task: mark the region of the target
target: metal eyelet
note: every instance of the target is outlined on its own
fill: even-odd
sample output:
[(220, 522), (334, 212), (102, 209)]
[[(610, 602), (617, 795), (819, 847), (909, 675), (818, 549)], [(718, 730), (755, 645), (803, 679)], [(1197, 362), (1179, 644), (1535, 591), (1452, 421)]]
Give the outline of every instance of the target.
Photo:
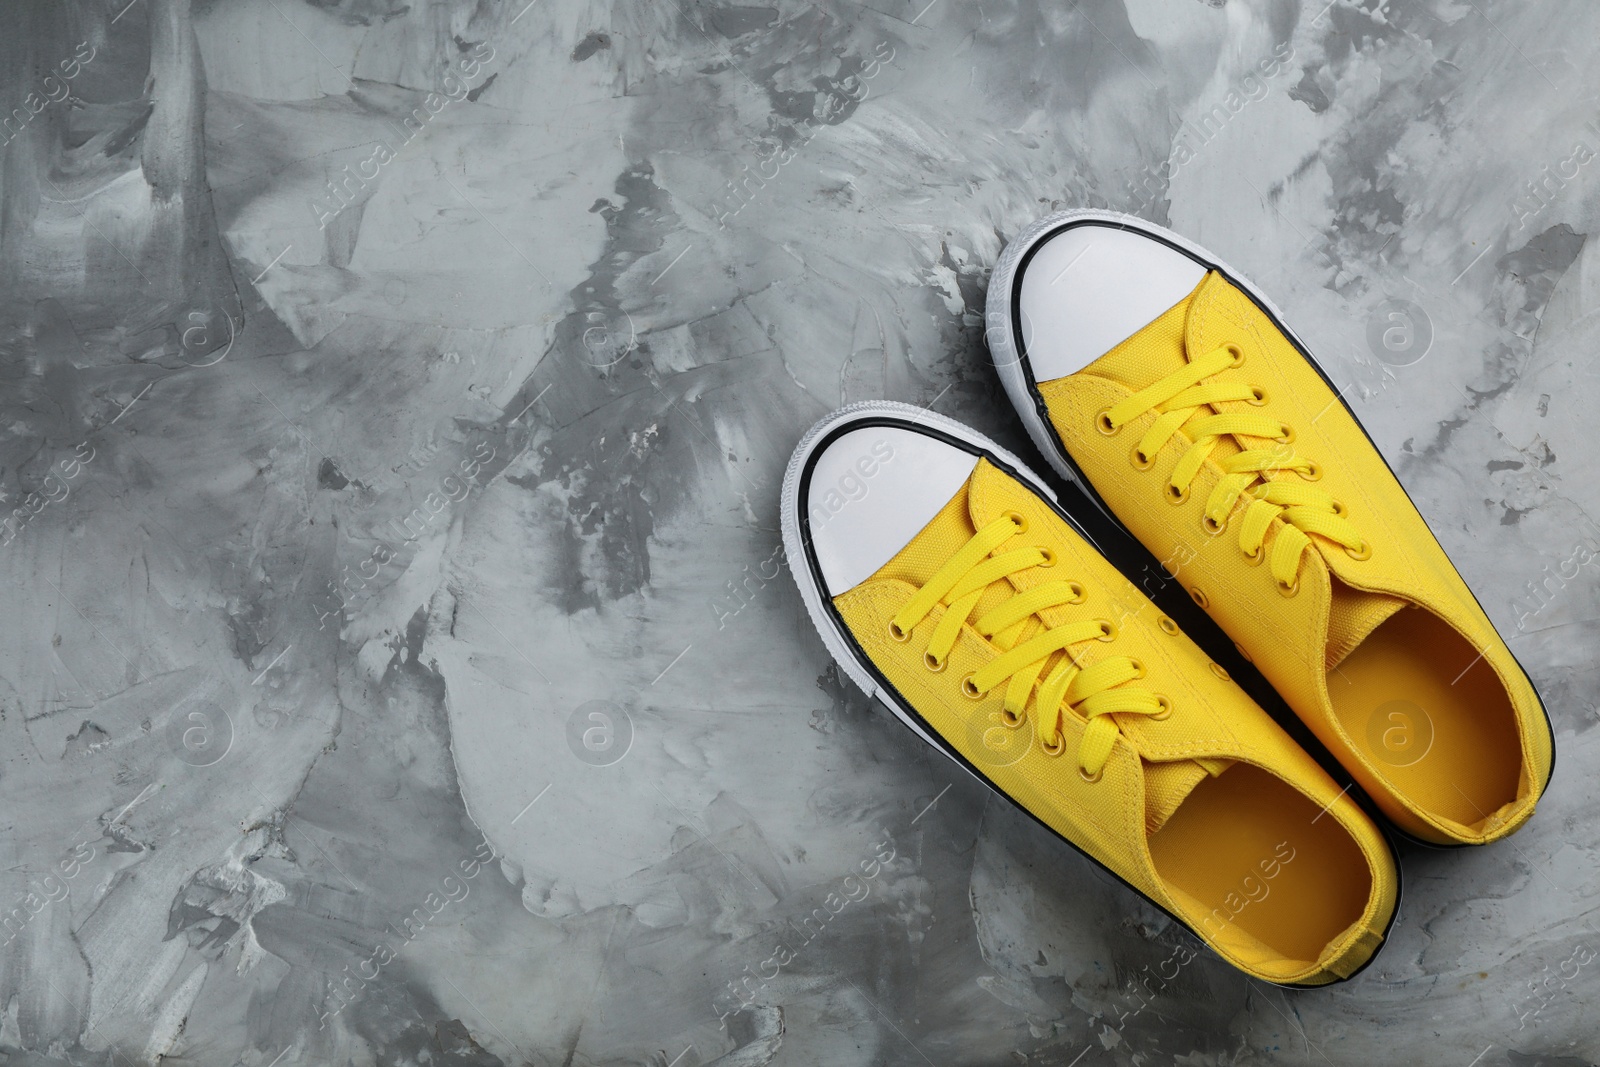
[(1147, 717), (1155, 721), (1164, 721), (1171, 717), (1173, 707), (1171, 702), (1165, 695), (1157, 694), (1156, 698), (1160, 706), (1161, 710)]
[(1186, 487), (1181, 489), (1169, 483), (1166, 487), (1165, 495), (1168, 502), (1175, 505), (1180, 505), (1186, 502), (1189, 498), (1189, 491)]
[(962, 693), (973, 700), (982, 699), (985, 694), (977, 689), (973, 681), (975, 675), (969, 674), (963, 678), (961, 685)]
[(1078, 773), (1081, 780), (1090, 784), (1098, 783), (1103, 776), (1104, 768), (1092, 775), (1088, 774), (1081, 766), (1078, 769)]
[(894, 620), (889, 621), (889, 632), (891, 637), (897, 642), (904, 643), (910, 639), (910, 632), (901, 628)]
[(1170, 636), (1178, 636), (1181, 631), (1177, 624), (1167, 616), (1161, 615), (1158, 619), (1158, 625), (1162, 631)]
[(1221, 534), (1226, 528), (1226, 522), (1216, 522), (1208, 515), (1202, 517), (1202, 526), (1206, 533), (1211, 536), (1216, 536)]
[(1142, 660), (1130, 657), (1131, 664), (1137, 673), (1131, 681), (1143, 679), (1147, 674), (1147, 670), (1145, 665)]
[(1009, 708), (1003, 708), (1000, 714), (1001, 723), (1008, 728), (1014, 729), (1021, 726), (1026, 721), (1024, 715), (1017, 715), (1011, 712)]
[(1136, 444), (1130, 454), (1130, 462), (1134, 469), (1141, 471), (1148, 471), (1153, 465), (1154, 459), (1145, 455), (1142, 449)]
[(1084, 587), (1079, 583), (1070, 580), (1065, 583), (1073, 593), (1074, 599), (1067, 602), (1070, 604), (1075, 605), (1083, 603), (1086, 597)]
[(1333, 501), (1333, 512), (1335, 516), (1342, 519), (1348, 517), (1349, 511), (1347, 507), (1340, 501)]
[(1253, 566), (1258, 566), (1265, 560), (1265, 550), (1264, 545), (1259, 547), (1253, 552), (1247, 552), (1243, 553), (1248, 565)]
[(1236, 650), (1245, 661), (1249, 663), (1253, 663), (1253, 659), (1241, 644), (1235, 642), (1235, 646)]
[(1103, 618), (1098, 620), (1101, 634), (1096, 640), (1109, 643), (1115, 640), (1118, 634), (1117, 627), (1109, 620)]
[(1226, 350), (1230, 352), (1233, 358), (1230, 364), (1230, 368), (1237, 368), (1243, 365), (1245, 358), (1244, 350), (1239, 346), (1235, 344), (1230, 344), (1226, 346)]
[(1042, 568), (1047, 568), (1054, 567), (1058, 561), (1058, 556), (1052, 549), (1042, 546), (1038, 546), (1043, 558), (1037, 565)]
[(1231, 680), (1229, 673), (1220, 665), (1213, 661), (1209, 665), (1211, 672), (1219, 678), (1225, 681)]
[(1015, 511), (1008, 510), (1002, 513), (1002, 517), (1010, 519), (1015, 527), (1017, 533), (1024, 533), (1028, 528), (1028, 519), (1020, 513)]
[(1268, 402), (1269, 396), (1266, 390), (1258, 386), (1251, 386), (1252, 398), (1246, 401), (1253, 406), (1263, 406)]
[(1308, 481), (1319, 481), (1323, 476), (1323, 468), (1314, 461), (1308, 461), (1308, 468), (1299, 471), (1301, 477)]
[(1205, 609), (1209, 608), (1209, 598), (1200, 587), (1194, 586), (1188, 590), (1191, 597), (1200, 608)]
[(1098, 413), (1096, 419), (1096, 424), (1101, 434), (1108, 436), (1112, 436), (1119, 432), (1119, 428), (1111, 421), (1109, 408), (1104, 408)]
[(1373, 553), (1372, 545), (1370, 541), (1363, 541), (1359, 546), (1353, 549), (1348, 547), (1344, 549), (1351, 559), (1357, 561), (1364, 561), (1370, 559)]
[(1298, 576), (1292, 583), (1285, 583), (1280, 581), (1276, 583), (1279, 593), (1288, 599), (1294, 597), (1298, 594), (1299, 588)]
[(1058, 757), (1065, 751), (1065, 740), (1058, 730), (1055, 735), (1055, 743), (1053, 746), (1041, 743), (1041, 750), (1047, 755), (1054, 757)]
[(1281, 435), (1274, 439), (1277, 443), (1283, 445), (1288, 445), (1293, 443), (1296, 439), (1296, 435), (1294, 427), (1290, 425), (1284, 424)]
[(937, 659), (931, 652), (924, 653), (924, 663), (926, 668), (931, 672), (937, 673), (943, 671), (946, 665), (946, 661)]

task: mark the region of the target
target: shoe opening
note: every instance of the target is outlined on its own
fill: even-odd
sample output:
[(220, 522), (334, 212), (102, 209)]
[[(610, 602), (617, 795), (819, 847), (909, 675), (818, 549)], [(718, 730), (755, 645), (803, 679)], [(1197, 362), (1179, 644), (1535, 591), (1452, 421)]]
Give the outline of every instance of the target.
[(1362, 918), (1373, 889), (1371, 870), (1358, 844), (1339, 821), (1282, 780), (1249, 764), (1235, 764), (1220, 776), (1203, 780), (1149, 842), (1156, 869), (1196, 928), (1217, 945), (1259, 973), (1286, 979), (1314, 968), (1329, 946)]
[(1327, 677), (1334, 714), (1367, 762), (1397, 791), (1425, 812), (1482, 833), (1499, 811), (1517, 801), (1523, 756), (1514, 710), (1498, 675), (1473, 644), (1428, 610), (1411, 608), (1392, 615), (1368, 635)]

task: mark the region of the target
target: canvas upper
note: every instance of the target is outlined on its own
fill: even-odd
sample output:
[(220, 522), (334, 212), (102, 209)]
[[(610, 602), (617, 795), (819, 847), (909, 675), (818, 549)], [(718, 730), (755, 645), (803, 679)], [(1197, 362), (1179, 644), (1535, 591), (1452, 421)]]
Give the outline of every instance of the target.
[[(973, 432), (884, 422), (881, 411), (858, 427), (837, 416), (833, 436), (795, 461), (804, 472), (785, 493), (786, 537), (793, 514), (797, 543), (789, 558), (820, 630), (849, 675), (877, 695), (929, 741), (1180, 921), (1234, 965), (1256, 977), (1283, 984), (1317, 985), (1345, 978), (1372, 959), (1396, 910), (1398, 878), (1387, 841), (1356, 804), (1192, 642), (1061, 516), (1026, 470), (1017, 470)], [(941, 506), (902, 482), (939, 485), (950, 496)], [(897, 524), (906, 542), (898, 548), (884, 541), (884, 529)]]
[[(1397, 826), (1413, 836), (1437, 844), (1477, 844), (1503, 837), (1527, 821), (1550, 775), (1554, 745), (1543, 708), (1531, 684), (1357, 420), (1273, 316), (1233, 277), (1189, 251), (1125, 226), (1116, 229), (1115, 242), (1140, 241), (1150, 261), (1171, 260), (1159, 273), (1167, 297), (1186, 279), (1194, 286), (1147, 324), (1148, 298), (1101, 337), (1127, 333), (1102, 354), (1079, 353), (1066, 361), (1036, 329), (1030, 344), (1045, 356), (1035, 364), (1020, 351), (1021, 367), (1071, 371), (1028, 383), (1059, 449), (1122, 523), (1158, 557), (1249, 657)], [(1049, 320), (1055, 329), (1079, 317), (1105, 318), (1103, 293), (1092, 307), (1071, 283), (1044, 286), (1026, 265), (1008, 283), (1024, 320)], [(1080, 231), (1072, 240), (1099, 244)]]

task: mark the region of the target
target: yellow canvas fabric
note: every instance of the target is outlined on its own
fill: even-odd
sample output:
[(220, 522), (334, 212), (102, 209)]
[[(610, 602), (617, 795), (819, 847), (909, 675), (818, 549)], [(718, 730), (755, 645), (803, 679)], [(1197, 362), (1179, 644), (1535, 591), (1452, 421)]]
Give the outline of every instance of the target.
[[(1483, 843), (1507, 835), (1527, 820), (1549, 777), (1554, 750), (1535, 692), (1401, 487), (1354, 419), (1311, 365), (1246, 294), (1212, 271), (1182, 303), (1077, 374), (1038, 384), (1054, 427), (1066, 449), (1113, 512), (1159, 558), (1172, 561), (1178, 577), (1397, 825), (1416, 837), (1440, 843)], [(1315, 464), (1315, 478), (1295, 471), (1266, 471), (1262, 481), (1312, 485), (1338, 501), (1369, 556), (1312, 532), (1291, 590), (1280, 589), (1270, 567), (1247, 557), (1236, 533), (1252, 494), (1242, 496), (1220, 531), (1205, 525), (1207, 502), (1229, 455), (1272, 446)], [(1200, 383), (1242, 383), (1262, 389), (1258, 403), (1234, 399), (1202, 406), (1144, 466), (1132, 450), (1165, 408), (1162, 404), (1109, 432), (1096, 415), (1228, 345), (1244, 360)], [(1288, 442), (1242, 435), (1222, 438), (1194, 476), (1184, 500), (1169, 498), (1169, 480), (1193, 442), (1186, 432), (1201, 416), (1266, 414), (1293, 431)], [(1271, 521), (1261, 555), (1269, 560), (1287, 521), (1283, 515)]]
[[(832, 601), (854, 639), (907, 705), (1000, 791), (1189, 926), (1229, 961), (1254, 976), (1278, 983), (1316, 985), (1344, 978), (1371, 959), (1394, 912), (1398, 884), (1389, 849), (1375, 826), (1323, 771), (1134, 586), (1024, 484), (982, 460), (965, 487), (898, 555), (867, 580)], [(1091, 639), (1052, 656), (1040, 678), (1069, 653), (1086, 671), (1109, 657), (1136, 657), (1145, 675), (1116, 688), (1148, 690), (1170, 702), (1168, 715), (1114, 714), (1115, 739), (1096, 780), (1087, 779), (1077, 758), (1089, 724), (1071, 705), (1061, 713), (1059, 753), (1052, 755), (1033, 737), (1039, 685), (1029, 695), (1023, 723), (1007, 725), (1003, 683), (977, 699), (963, 691), (963, 680), (1051, 628), (1083, 623), (1103, 619), (1114, 628), (1111, 640)], [(937, 670), (924, 659), (949, 603), (939, 602), (900, 638), (892, 625), (915, 595), (976, 535), (1010, 513), (1021, 517), (1027, 528), (987, 554), (990, 560), (1027, 545), (1053, 552), (1054, 564), (1024, 568), (987, 585)], [(972, 623), (1017, 597), (1063, 579), (1082, 586), (1082, 602), (1050, 606), (987, 639)]]

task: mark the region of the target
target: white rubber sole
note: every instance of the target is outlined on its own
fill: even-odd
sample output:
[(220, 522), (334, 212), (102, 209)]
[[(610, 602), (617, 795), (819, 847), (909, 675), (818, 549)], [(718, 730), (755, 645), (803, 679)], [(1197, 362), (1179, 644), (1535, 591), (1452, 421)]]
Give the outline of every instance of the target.
[(1016, 339), (1018, 332), (1012, 311), (1018, 267), (1038, 243), (1068, 223), (1094, 223), (1142, 233), (1182, 251), (1206, 267), (1222, 272), (1232, 283), (1249, 293), (1276, 321), (1285, 334), (1311, 362), (1325, 380), (1328, 376), (1268, 297), (1248, 279), (1205, 248), (1169, 230), (1132, 215), (1093, 209), (1063, 211), (1040, 219), (1007, 244), (991, 274), (985, 308), (985, 337), (1000, 381), (1033, 442), (1058, 475), (1089, 490), (1088, 495), (1105, 511), (1097, 493), (1081, 479), (1054, 429), (1040, 414), (1040, 402), (1024, 365), (1027, 355), (1017, 349)]
[[(927, 409), (889, 401), (867, 401), (845, 407), (820, 420), (801, 438), (787, 468), (781, 491), (781, 531), (788, 564), (809, 615), (827, 650), (849, 679), (869, 697), (882, 703), (916, 734), (971, 774), (971, 769), (954, 756), (893, 693), (881, 687), (867, 666), (867, 654), (853, 641), (825, 602), (828, 598), (815, 573), (800, 521), (803, 509), (799, 497), (803, 475), (819, 447), (850, 427), (873, 418), (884, 418), (934, 430), (970, 449), (975, 457), (987, 453), (1002, 461), (1055, 508), (1074, 529), (1093, 545), (1087, 533), (1061, 511), (1057, 494), (1016, 456), (973, 429)], [(972, 775), (991, 789), (993, 785), (977, 774)]]

